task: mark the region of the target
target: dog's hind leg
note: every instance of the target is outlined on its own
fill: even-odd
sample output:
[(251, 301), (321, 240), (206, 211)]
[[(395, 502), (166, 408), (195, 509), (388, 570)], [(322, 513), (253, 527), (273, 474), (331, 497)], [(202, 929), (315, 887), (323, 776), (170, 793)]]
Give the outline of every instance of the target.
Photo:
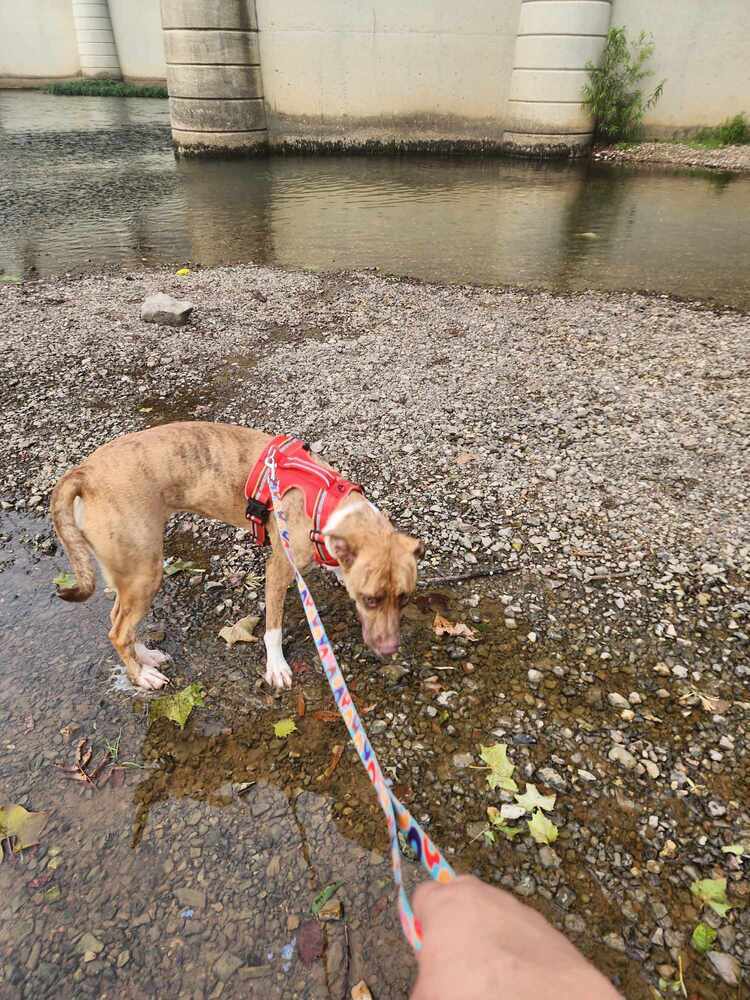
[(168, 678), (157, 669), (157, 665), (168, 659), (167, 655), (155, 650), (150, 650), (135, 641), (137, 626), (148, 611), (161, 582), (162, 574), (162, 563), (160, 558), (147, 565), (141, 564), (137, 573), (126, 577), (114, 576), (113, 581), (118, 595), (111, 613), (112, 627), (108, 636), (125, 667), (129, 679), (134, 686), (154, 691), (169, 682)]
[(284, 656), (282, 646), (282, 628), (285, 597), (289, 586), (294, 578), (292, 570), (286, 555), (283, 550), (275, 548), (266, 564), (266, 629), (264, 637), (267, 656), (267, 665), (264, 677), (267, 683), (277, 688), (292, 687), (292, 672)]

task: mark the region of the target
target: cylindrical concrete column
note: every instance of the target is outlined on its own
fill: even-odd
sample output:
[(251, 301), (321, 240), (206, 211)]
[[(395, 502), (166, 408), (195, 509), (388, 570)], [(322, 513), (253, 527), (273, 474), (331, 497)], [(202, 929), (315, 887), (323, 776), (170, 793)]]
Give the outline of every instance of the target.
[(611, 0), (522, 0), (508, 107), (508, 123), (504, 141), (520, 151), (558, 153), (582, 151), (592, 140), (593, 120), (582, 102), (581, 92), (588, 75), (585, 68), (587, 62), (598, 63), (605, 43), (611, 17)]
[(161, 0), (173, 140), (178, 153), (197, 155), (234, 155), (258, 152), (266, 147), (268, 137), (262, 85), (255, 0)]
[(115, 79), (121, 79), (122, 75), (109, 11), (108, 0), (72, 0), (72, 7), (82, 73), (84, 77)]

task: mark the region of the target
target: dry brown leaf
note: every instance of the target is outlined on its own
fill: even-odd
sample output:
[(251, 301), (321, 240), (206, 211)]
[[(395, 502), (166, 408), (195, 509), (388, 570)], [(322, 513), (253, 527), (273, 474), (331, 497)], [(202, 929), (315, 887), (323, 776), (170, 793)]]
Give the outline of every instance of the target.
[(230, 626), (225, 626), (219, 631), (218, 635), (226, 641), (228, 649), (238, 642), (254, 643), (260, 641), (257, 637), (253, 635), (253, 631), (261, 619), (256, 616), (246, 616)]
[(304, 694), (302, 691), (298, 691), (297, 696), (296, 711), (298, 718), (304, 718), (306, 711), (306, 704)]
[(344, 751), (344, 745), (335, 745), (332, 749), (331, 761), (326, 769), (322, 774), (318, 776), (317, 781), (323, 781), (327, 780), (331, 777), (338, 766)]
[(313, 713), (313, 718), (319, 721), (327, 723), (334, 723), (340, 721), (340, 715), (337, 711), (329, 710), (318, 710)]
[(455, 637), (463, 637), (473, 642), (480, 641), (476, 631), (464, 623), (453, 623), (439, 614), (436, 614), (433, 623), (433, 629), (436, 635), (440, 636), (445, 634)]
[(351, 1000), (372, 1000), (372, 995), (367, 985), (363, 979), (353, 987), (351, 991)]
[(457, 465), (463, 466), (475, 461), (479, 461), (481, 456), (475, 453), (467, 452), (460, 452), (455, 459)]

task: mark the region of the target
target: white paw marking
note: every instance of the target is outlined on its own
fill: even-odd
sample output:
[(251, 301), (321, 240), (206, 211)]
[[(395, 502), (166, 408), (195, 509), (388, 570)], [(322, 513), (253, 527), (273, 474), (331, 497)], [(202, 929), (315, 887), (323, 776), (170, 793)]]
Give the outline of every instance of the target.
[(271, 686), (279, 689), (292, 688), (292, 672), (286, 661), (282, 657), (281, 662), (277, 661), (273, 663), (269, 662), (263, 679)]
[(138, 682), (138, 686), (147, 690), (157, 690), (168, 683), (168, 678), (154, 667), (150, 666), (142, 666), (140, 672)]
[(274, 629), (266, 632), (264, 638), (267, 654), (267, 667), (264, 679), (270, 685), (278, 689), (291, 688), (292, 684), (292, 672), (284, 657), (282, 649), (282, 636), (281, 629)]
[(142, 643), (135, 643), (134, 651), (136, 658), (143, 667), (157, 667), (161, 664), (171, 659), (170, 655), (156, 649), (149, 649)]

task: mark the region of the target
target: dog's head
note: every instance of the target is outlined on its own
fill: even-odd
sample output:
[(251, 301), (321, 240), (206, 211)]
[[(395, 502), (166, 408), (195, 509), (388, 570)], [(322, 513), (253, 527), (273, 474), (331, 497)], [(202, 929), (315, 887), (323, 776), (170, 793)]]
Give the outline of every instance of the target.
[(363, 640), (377, 655), (386, 656), (395, 653), (399, 648), (401, 610), (416, 586), (417, 574), (417, 561), (424, 551), (422, 543), (411, 537), (397, 532), (386, 517), (366, 503), (356, 503), (343, 518), (338, 519), (332, 532), (325, 532), (326, 546), (340, 564), (346, 589), (355, 603), (362, 625)]

